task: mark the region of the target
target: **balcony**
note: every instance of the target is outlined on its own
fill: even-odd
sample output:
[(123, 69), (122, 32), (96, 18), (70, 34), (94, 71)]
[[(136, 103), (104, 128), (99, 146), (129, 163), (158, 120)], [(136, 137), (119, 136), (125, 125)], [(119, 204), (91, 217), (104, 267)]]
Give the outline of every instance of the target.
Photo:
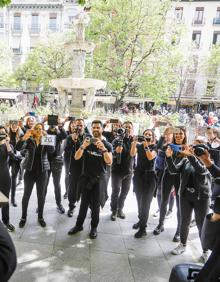
[(220, 25), (220, 18), (213, 18), (213, 25)]
[(40, 26), (31, 26), (29, 29), (30, 34), (33, 35), (39, 35), (40, 31), (41, 31)]
[(50, 32), (58, 32), (59, 30), (57, 25), (49, 25), (49, 27), (48, 27)]
[(202, 19), (193, 19), (192, 24), (194, 26), (200, 26), (205, 24), (205, 19), (204, 18)]
[(12, 33), (15, 34), (21, 34), (22, 32), (22, 26), (19, 24), (14, 24), (12, 27)]

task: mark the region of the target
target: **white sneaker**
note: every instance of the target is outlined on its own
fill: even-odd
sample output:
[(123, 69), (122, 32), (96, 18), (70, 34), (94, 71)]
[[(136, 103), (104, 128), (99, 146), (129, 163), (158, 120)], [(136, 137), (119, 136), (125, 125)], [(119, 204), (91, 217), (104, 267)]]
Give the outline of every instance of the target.
[(172, 252), (171, 250), (171, 254), (175, 255), (179, 255), (183, 253), (184, 251), (185, 253), (186, 248), (187, 247), (182, 245), (184, 244), (180, 243)]
[(203, 251), (202, 257), (201, 255), (199, 262), (200, 261), (205, 264), (207, 261), (209, 257), (209, 251)]

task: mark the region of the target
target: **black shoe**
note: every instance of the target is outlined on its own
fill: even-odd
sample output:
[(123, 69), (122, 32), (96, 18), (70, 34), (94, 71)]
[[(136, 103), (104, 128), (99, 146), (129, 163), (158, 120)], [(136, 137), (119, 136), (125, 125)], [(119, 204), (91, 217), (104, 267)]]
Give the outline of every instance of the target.
[(158, 235), (162, 232), (164, 231), (164, 226), (162, 226), (158, 225), (153, 232), (154, 235)]
[(91, 239), (95, 239), (97, 236), (97, 229), (95, 228), (91, 228), (91, 232), (90, 230), (89, 236)]
[(60, 214), (64, 214), (65, 212), (65, 210), (63, 206), (61, 205), (63, 204), (61, 204), (57, 206), (57, 210)]
[(26, 218), (21, 218), (19, 224), (19, 228), (23, 228), (25, 226), (26, 222)]
[(11, 232), (15, 231), (15, 227), (11, 224), (9, 223), (5, 225), (8, 231)]
[(139, 229), (140, 225), (140, 222), (139, 221), (133, 225), (132, 228), (135, 229)]
[(180, 236), (177, 232), (175, 235), (176, 236), (174, 236), (172, 241), (175, 242), (180, 242)]
[(46, 223), (43, 218), (38, 218), (38, 221), (41, 226), (42, 227), (46, 227)]
[(11, 203), (13, 207), (17, 207), (17, 203), (13, 200), (12, 202), (11, 200)]
[(68, 195), (66, 191), (65, 194), (63, 196), (64, 199), (67, 199)]
[(83, 230), (83, 227), (82, 226), (78, 226), (76, 225), (68, 231), (68, 235), (73, 235)]
[(71, 209), (69, 209), (67, 213), (68, 217), (73, 217), (73, 210)]
[(142, 238), (142, 237), (147, 235), (147, 233), (145, 229), (138, 229), (140, 230), (136, 233), (135, 233), (134, 237), (137, 238)]
[(118, 210), (117, 215), (117, 217), (122, 218), (120, 219), (125, 219), (125, 215), (122, 210)]
[(112, 213), (110, 218), (112, 221), (116, 221), (117, 216), (117, 212), (115, 211), (113, 212)]

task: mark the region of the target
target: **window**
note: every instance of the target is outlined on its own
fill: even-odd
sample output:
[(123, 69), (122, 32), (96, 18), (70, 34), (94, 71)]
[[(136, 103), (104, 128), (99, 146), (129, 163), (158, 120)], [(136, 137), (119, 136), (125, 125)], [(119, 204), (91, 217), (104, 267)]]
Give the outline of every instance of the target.
[(49, 17), (49, 29), (53, 31), (56, 31), (57, 27), (57, 14), (55, 13), (51, 13)]
[(201, 24), (203, 23), (204, 9), (203, 7), (197, 7), (195, 13), (194, 24)]
[(207, 85), (206, 92), (206, 96), (210, 96), (208, 97), (214, 96), (215, 88), (215, 81), (211, 80), (208, 80)]
[(15, 13), (14, 16), (14, 22), (13, 29), (16, 30), (21, 30), (21, 14), (17, 13)]
[(216, 18), (220, 19), (220, 7), (218, 7), (217, 10), (216, 14)]
[(193, 31), (192, 37), (192, 41), (195, 43), (197, 48), (201, 47), (200, 46), (201, 35), (201, 31)]
[(195, 85), (196, 81), (192, 79), (188, 79), (187, 82), (186, 88), (185, 95), (189, 96), (193, 96), (195, 88)]
[(181, 20), (182, 20), (183, 12), (183, 7), (176, 7), (175, 9), (175, 13), (176, 19)]
[(39, 29), (39, 15), (37, 14), (32, 14), (31, 21), (31, 30), (34, 31), (38, 31)]
[(215, 31), (213, 35), (213, 44), (220, 44), (220, 31)]
[(3, 14), (0, 14), (0, 28), (4, 28), (4, 18)]

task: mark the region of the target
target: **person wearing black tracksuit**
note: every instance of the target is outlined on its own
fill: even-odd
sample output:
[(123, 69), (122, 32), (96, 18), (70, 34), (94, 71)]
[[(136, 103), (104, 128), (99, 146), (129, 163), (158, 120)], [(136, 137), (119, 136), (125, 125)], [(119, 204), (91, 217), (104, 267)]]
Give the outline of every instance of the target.
[(62, 169), (63, 163), (63, 159), (61, 151), (61, 144), (64, 139), (66, 139), (67, 135), (67, 134), (64, 128), (63, 128), (62, 124), (60, 124), (56, 127), (51, 125), (47, 131), (48, 136), (49, 135), (55, 135), (56, 137), (55, 152), (51, 154), (48, 154), (48, 159), (50, 163), (50, 170), (48, 171), (48, 175), (45, 193), (45, 198), (46, 200), (47, 188), (49, 183), (50, 175), (52, 174), (53, 181), (54, 187), (55, 198), (57, 207), (57, 211), (62, 214), (66, 212), (62, 204), (61, 199), (61, 184), (60, 184)]
[(130, 153), (132, 140), (132, 136), (133, 126), (131, 122), (126, 122), (122, 125), (125, 132), (122, 136), (119, 136), (113, 140), (112, 144), (113, 148), (113, 162), (111, 172), (112, 182), (111, 180), (112, 185), (111, 204), (110, 203), (112, 213), (111, 216), (111, 221), (115, 221), (117, 216), (122, 219), (126, 218), (123, 210), (125, 200), (129, 191), (131, 182), (134, 162), (134, 157), (131, 157)]
[(22, 215), (21, 219), (19, 223), (19, 227), (22, 228), (26, 223), (28, 203), (33, 189), (34, 184), (36, 184), (38, 203), (38, 221), (41, 226), (44, 227), (46, 226), (43, 216), (43, 212), (45, 200), (45, 191), (47, 182), (48, 172), (50, 165), (48, 159), (48, 154), (52, 154), (55, 150), (54, 146), (47, 146), (41, 145), (41, 137), (45, 134), (43, 130), (44, 129), (43, 124), (37, 123), (32, 130), (27, 132), (22, 140), (25, 140), (22, 150), (25, 154), (25, 158), (23, 163), (25, 171), (24, 178), (24, 192), (22, 200)]
[[(11, 179), (9, 169), (9, 160), (15, 158), (13, 151), (13, 149), (9, 143), (10, 141), (9, 137), (7, 136), (7, 132), (5, 128), (6, 127), (0, 126), (0, 191), (9, 199), (9, 195), (11, 186)], [(13, 231), (15, 230), (14, 226), (10, 223), (9, 210), (9, 204), (6, 204), (6, 205), (2, 207), (2, 221), (9, 231)]]
[(21, 150), (22, 146), (23, 143), (22, 138), (24, 135), (23, 131), (20, 128), (17, 121), (11, 121), (10, 124), (9, 133), (10, 143), (13, 147), (16, 158), (10, 160), (11, 172), (12, 185), (11, 186), (11, 202), (14, 207), (17, 207), (17, 204), (15, 200), (15, 196), (17, 183), (17, 178), (20, 170), (21, 160), (22, 162), (22, 157), (19, 152)]
[(140, 238), (147, 235), (146, 230), (147, 222), (148, 220), (150, 207), (156, 187), (155, 161), (157, 154), (155, 150), (155, 138), (154, 133), (151, 129), (146, 129), (143, 134), (146, 139), (141, 144), (137, 144), (136, 138), (132, 143), (132, 145), (130, 153), (133, 158), (137, 154), (137, 163), (135, 167), (133, 181), (134, 193), (135, 191), (138, 207), (138, 215), (139, 221), (132, 227), (135, 229), (139, 229), (137, 233), (134, 234), (135, 238)]
[[(166, 159), (168, 167), (171, 173), (180, 173), (180, 188), (179, 192), (180, 196), (180, 209), (181, 213), (180, 234), (180, 243), (171, 253), (175, 255), (178, 255), (184, 252), (186, 248), (187, 240), (192, 213), (194, 210), (196, 224), (199, 231), (200, 239), (203, 224), (205, 217), (209, 210), (209, 206), (211, 193), (211, 185), (212, 179), (210, 174), (208, 170), (202, 162), (197, 158), (193, 154), (192, 150), (186, 145), (181, 153), (185, 156), (178, 164), (174, 164), (172, 158), (173, 152), (170, 147), (167, 148), (166, 153), (167, 158)], [(206, 260), (207, 256), (207, 250), (203, 249), (203, 259)]]
[[(180, 240), (180, 213), (179, 200), (179, 196), (178, 191), (179, 193), (180, 179), (180, 175), (179, 173), (173, 174), (171, 174), (167, 166), (164, 171), (163, 177), (162, 180), (162, 194), (160, 210), (159, 224), (156, 228), (153, 233), (154, 235), (158, 235), (162, 232), (164, 231), (164, 224), (165, 218), (167, 211), (167, 205), (169, 200), (169, 196), (171, 191), (174, 185), (176, 197), (177, 215), (177, 227), (173, 240), (175, 242), (179, 242)], [(176, 128), (180, 130), (174, 134), (173, 144), (180, 145), (186, 144), (186, 133), (185, 129), (181, 127)], [(173, 153), (173, 159), (176, 165), (177, 164), (182, 160), (182, 158), (178, 152)]]
[[(166, 128), (163, 134), (160, 138), (156, 146), (157, 148), (157, 155), (155, 163), (156, 177), (157, 184), (156, 187), (156, 193), (158, 204), (158, 210), (155, 215), (160, 211), (161, 201), (162, 180), (165, 168), (165, 160), (166, 156), (165, 151), (167, 147), (167, 144), (172, 143), (173, 137), (173, 135), (172, 128), (168, 127), (169, 128)], [(168, 211), (166, 215), (167, 215), (171, 214), (173, 209), (174, 203), (174, 194), (172, 190), (169, 197), (169, 207)]]
[(75, 207), (76, 202), (79, 201), (81, 192), (78, 193), (77, 187), (79, 179), (81, 175), (82, 171), (82, 163), (83, 165), (82, 159), (77, 160), (76, 161), (74, 157), (76, 152), (79, 148), (86, 136), (85, 131), (85, 127), (84, 120), (78, 118), (75, 122), (75, 130), (72, 134), (68, 136), (66, 141), (65, 150), (66, 154), (68, 152), (70, 156), (69, 179), (68, 197), (69, 205), (69, 209), (67, 213), (68, 216), (71, 217), (73, 216), (73, 211)]
[[(69, 150), (69, 146), (66, 146), (67, 139), (70, 140), (67, 138), (66, 137), (64, 148), (64, 159), (65, 177), (65, 190), (64, 199), (67, 199), (68, 197), (69, 181), (70, 171), (69, 173), (70, 166), (71, 154), (71, 150)], [(75, 120), (71, 120), (69, 124), (68, 131), (67, 130), (67, 135), (69, 136), (74, 133), (75, 129)]]

